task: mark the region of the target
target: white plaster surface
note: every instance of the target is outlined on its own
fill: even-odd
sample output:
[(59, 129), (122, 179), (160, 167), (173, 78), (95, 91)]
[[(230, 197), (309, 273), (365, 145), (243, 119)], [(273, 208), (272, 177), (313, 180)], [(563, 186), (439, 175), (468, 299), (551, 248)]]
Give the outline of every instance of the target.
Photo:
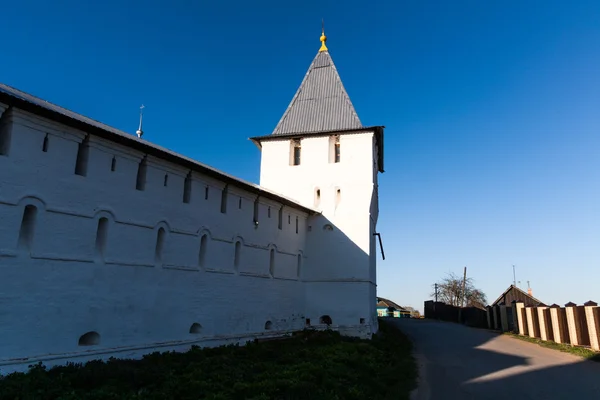
[[(225, 183), (193, 171), (190, 203), (183, 203), (184, 182), (189, 169), (148, 155), (144, 191), (136, 190), (137, 167), (146, 154), (91, 135), (86, 176), (74, 174), (79, 144), (88, 134), (12, 107), (0, 123), (0, 135), (10, 127), (9, 154), (0, 155), (0, 355), (0, 374), (26, 369), (28, 364), (41, 360), (48, 365), (113, 356), (136, 357), (156, 350), (187, 349), (191, 344), (212, 345), (249, 340), (262, 335), (279, 335), (304, 328), (307, 317), (316, 328), (326, 327), (318, 321), (323, 314), (332, 318), (332, 327), (347, 334), (368, 337), (377, 330), (375, 272), (376, 182), (373, 177), (373, 133), (341, 136), (342, 163), (328, 165), (327, 138), (303, 140), (303, 166), (289, 167), (289, 142), (264, 143), (261, 170), (261, 185), (313, 208), (315, 186), (322, 188), (321, 214), (307, 215), (303, 208), (283, 207), (281, 229), (279, 223), (280, 203), (273, 199), (259, 198), (258, 225), (254, 223), (254, 195), (240, 187), (228, 186), (227, 213), (221, 213), (221, 196)], [(37, 209), (28, 245), (19, 240), (25, 207), (34, 205)], [(79, 337), (92, 330), (100, 335), (99, 345), (79, 346)], [(106, 242), (97, 242), (99, 219), (107, 218)], [(158, 230), (165, 231), (161, 252), (156, 253)], [(342, 200), (335, 206), (335, 188), (341, 188)], [(188, 332), (195, 322), (202, 326), (200, 333)], [(45, 136), (49, 135), (47, 151), (41, 151)], [(240, 242), (238, 264), (235, 260), (236, 242)], [(201, 251), (200, 242), (206, 234), (206, 248)], [(265, 330), (265, 322), (272, 321), (272, 329)], [(333, 230), (322, 229), (328, 223)]]

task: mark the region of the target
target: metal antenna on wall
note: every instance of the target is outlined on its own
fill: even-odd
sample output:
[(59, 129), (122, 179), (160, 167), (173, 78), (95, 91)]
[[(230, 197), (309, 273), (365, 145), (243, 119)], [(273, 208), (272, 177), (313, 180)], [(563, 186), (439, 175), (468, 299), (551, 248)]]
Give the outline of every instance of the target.
[(140, 108), (140, 116), (139, 127), (136, 133), (139, 139), (140, 138), (141, 138), (143, 134), (142, 126), (143, 120), (143, 109), (146, 107), (142, 104)]

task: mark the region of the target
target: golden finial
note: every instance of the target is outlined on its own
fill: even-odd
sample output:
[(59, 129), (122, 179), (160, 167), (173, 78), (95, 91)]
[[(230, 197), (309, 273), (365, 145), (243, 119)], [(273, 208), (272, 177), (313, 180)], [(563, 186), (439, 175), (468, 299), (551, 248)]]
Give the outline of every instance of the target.
[(320, 50), (319, 48), (319, 52), (326, 51), (328, 51), (328, 49), (326, 46), (327, 37), (325, 36), (324, 29), (324, 20), (322, 20), (322, 34), (320, 38), (320, 40), (322, 44)]

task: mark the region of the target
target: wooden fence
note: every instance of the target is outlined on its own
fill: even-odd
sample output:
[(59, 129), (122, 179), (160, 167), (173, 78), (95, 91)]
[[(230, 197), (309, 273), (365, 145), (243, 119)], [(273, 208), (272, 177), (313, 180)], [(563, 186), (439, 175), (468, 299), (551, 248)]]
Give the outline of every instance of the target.
[(487, 320), (487, 310), (474, 307), (466, 307), (462, 308), (449, 305), (439, 302), (430, 301), (424, 302), (424, 310), (425, 318), (442, 320), (446, 321), (457, 322), (473, 327), (486, 328), (488, 327)]
[(581, 306), (571, 302), (562, 307), (556, 304), (549, 306), (525, 306), (523, 302), (513, 302), (509, 305), (503, 304), (487, 307), (487, 328), (505, 332), (509, 331), (533, 338), (576, 346), (589, 347), (596, 351), (600, 351), (600, 308), (597, 303), (590, 301)]

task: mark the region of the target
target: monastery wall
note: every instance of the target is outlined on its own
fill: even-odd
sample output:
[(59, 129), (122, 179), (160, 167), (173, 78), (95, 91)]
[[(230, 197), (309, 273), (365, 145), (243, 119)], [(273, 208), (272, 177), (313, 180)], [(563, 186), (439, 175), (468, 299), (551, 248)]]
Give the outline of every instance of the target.
[[(273, 198), (259, 197), (244, 189), (244, 185), (232, 185), (164, 160), (14, 108), (0, 105), (0, 235), (0, 375), (43, 359), (47, 364), (113, 355), (133, 356), (156, 350), (182, 349), (199, 342), (218, 344), (303, 329), (307, 317), (316, 324), (322, 312), (316, 303), (307, 311), (303, 276), (316, 277), (321, 274), (307, 263), (307, 232), (312, 221), (321, 217), (311, 217), (301, 208), (284, 206)], [(326, 257), (326, 252), (314, 251), (315, 257)], [(331, 308), (333, 321), (340, 312)], [(356, 292), (348, 285), (348, 297)]]

